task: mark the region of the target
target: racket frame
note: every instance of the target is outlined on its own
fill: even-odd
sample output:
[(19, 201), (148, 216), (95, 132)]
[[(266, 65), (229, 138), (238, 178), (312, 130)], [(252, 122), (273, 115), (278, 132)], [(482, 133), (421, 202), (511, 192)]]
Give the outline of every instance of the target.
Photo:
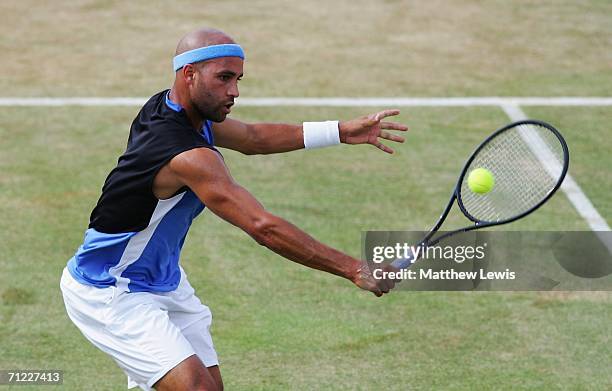
[[(460, 175), (454, 192), (456, 196), (457, 204), (464, 215), (470, 220), (477, 224), (479, 228), (489, 226), (506, 224), (512, 222), (528, 215), (536, 210), (549, 200), (560, 187), (567, 173), (569, 166), (569, 150), (565, 140), (558, 130), (551, 125), (545, 122), (537, 120), (526, 119), (511, 123), (497, 130), (484, 140), (481, 143), (474, 151), (465, 163)], [(542, 200), (532, 207), (524, 212), (510, 218), (494, 222), (484, 221), (475, 218), (468, 212), (463, 203), (461, 195), (461, 185), (469, 167), (480, 151), (492, 140), (502, 133), (515, 127), (525, 125), (533, 125), (545, 128), (552, 132), (557, 138), (562, 146), (564, 159), (562, 171), (555, 185)]]
[[(434, 226), (424, 238), (420, 241), (416, 247), (422, 246), (427, 247), (436, 244), (442, 240), (460, 233), (471, 231), (477, 229), (506, 224), (515, 221), (528, 215), (535, 211), (551, 198), (560, 187), (567, 173), (569, 166), (569, 150), (565, 140), (558, 130), (551, 125), (543, 121), (527, 119), (513, 122), (495, 131), (479, 144), (467, 160), (459, 176), (457, 183), (452, 191), (450, 199), (445, 209)], [(484, 221), (474, 218), (466, 209), (461, 199), (461, 185), (470, 165), (480, 151), (492, 140), (500, 134), (512, 128), (524, 125), (534, 125), (546, 128), (552, 132), (559, 140), (563, 150), (564, 158), (563, 166), (561, 174), (556, 184), (541, 201), (531, 208), (524, 212), (510, 218), (498, 221)], [(439, 230), (448, 215), (454, 204), (456, 200), (461, 211), (474, 225), (467, 226), (462, 228), (447, 232), (432, 240), (433, 235)], [(397, 262), (410, 261), (409, 265), (417, 261), (413, 257), (403, 259), (394, 261), (397, 266)]]

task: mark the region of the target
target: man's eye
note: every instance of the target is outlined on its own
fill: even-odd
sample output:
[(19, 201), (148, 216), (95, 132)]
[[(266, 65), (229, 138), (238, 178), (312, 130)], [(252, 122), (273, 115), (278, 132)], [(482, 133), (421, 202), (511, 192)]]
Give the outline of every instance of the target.
[(220, 78), (222, 81), (228, 81), (232, 78), (230, 76), (226, 75), (221, 75)]

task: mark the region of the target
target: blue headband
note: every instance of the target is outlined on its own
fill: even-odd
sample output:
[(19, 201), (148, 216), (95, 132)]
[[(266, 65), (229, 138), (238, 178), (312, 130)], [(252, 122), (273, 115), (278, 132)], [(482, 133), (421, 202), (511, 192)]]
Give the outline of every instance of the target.
[(175, 72), (182, 68), (187, 64), (191, 64), (212, 59), (223, 57), (239, 57), (243, 59), (245, 58), (243, 50), (239, 44), (220, 44), (219, 45), (215, 45), (203, 47), (185, 52), (174, 57), (173, 64)]

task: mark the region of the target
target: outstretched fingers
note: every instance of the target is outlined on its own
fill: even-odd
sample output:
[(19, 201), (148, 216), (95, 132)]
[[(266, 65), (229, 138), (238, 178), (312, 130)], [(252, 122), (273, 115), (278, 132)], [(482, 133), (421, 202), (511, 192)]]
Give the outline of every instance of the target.
[(384, 152), (391, 154), (395, 153), (393, 152), (395, 151), (391, 148), (379, 142), (375, 143), (377, 144), (374, 144), (376, 147)]
[(392, 116), (398, 115), (401, 111), (397, 109), (388, 109), (379, 112), (374, 115), (374, 119), (378, 122), (387, 117)]
[(384, 152), (391, 154), (395, 151), (391, 148), (380, 142), (379, 139), (383, 139), (395, 142), (402, 143), (406, 140), (402, 137), (386, 131), (381, 131), (381, 132), (374, 143), (373, 144), (378, 148)]
[(379, 136), (381, 138), (391, 141), (402, 143), (405, 141), (405, 138), (401, 136), (396, 135), (392, 133), (384, 131), (382, 131)]
[(407, 131), (408, 127), (407, 126), (400, 123), (394, 122), (381, 122), (380, 125), (381, 128), (384, 129), (402, 131)]

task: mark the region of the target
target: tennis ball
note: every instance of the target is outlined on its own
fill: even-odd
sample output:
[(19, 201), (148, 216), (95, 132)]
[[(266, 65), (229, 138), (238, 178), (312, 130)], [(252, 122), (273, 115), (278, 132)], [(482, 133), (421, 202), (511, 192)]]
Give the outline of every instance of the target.
[(478, 194), (485, 194), (489, 192), (494, 188), (495, 182), (493, 174), (488, 170), (484, 168), (476, 168), (469, 173), (468, 180), (468, 185), (471, 191)]

